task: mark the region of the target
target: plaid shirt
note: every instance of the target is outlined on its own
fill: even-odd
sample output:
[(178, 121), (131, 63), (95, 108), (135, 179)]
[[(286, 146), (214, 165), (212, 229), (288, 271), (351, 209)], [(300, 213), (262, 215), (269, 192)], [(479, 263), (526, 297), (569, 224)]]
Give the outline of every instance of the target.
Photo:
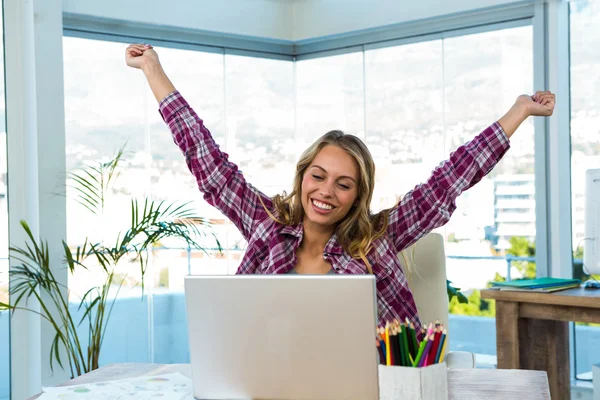
[[(456, 207), (455, 200), (459, 195), (482, 179), (497, 163), (509, 148), (509, 140), (498, 123), (494, 122), (473, 139), (453, 152), (448, 159), (435, 168), (427, 181), (417, 186), (403, 197), (398, 205), (390, 213), (387, 234), (375, 242), (372, 250), (367, 256), (376, 278), (378, 322), (381, 326), (395, 318), (412, 321), (417, 329), (421, 328), (416, 306), (398, 257), (398, 253), (432, 230), (446, 224)], [(259, 199), (272, 211), (273, 205), (271, 199), (248, 183), (237, 166), (228, 160), (228, 155), (220, 150), (207, 128), (179, 92), (175, 90), (160, 102), (159, 111), (172, 132), (174, 141), (185, 156), (188, 167), (196, 179), (206, 201), (224, 213), (241, 232), (248, 244), (237, 274), (280, 274), (289, 272), (297, 262), (296, 251), (303, 238), (302, 224), (286, 226), (279, 224), (269, 217)], [(366, 274), (366, 268), (362, 260), (353, 259), (340, 245), (334, 233), (326, 245), (323, 256), (338, 274)]]

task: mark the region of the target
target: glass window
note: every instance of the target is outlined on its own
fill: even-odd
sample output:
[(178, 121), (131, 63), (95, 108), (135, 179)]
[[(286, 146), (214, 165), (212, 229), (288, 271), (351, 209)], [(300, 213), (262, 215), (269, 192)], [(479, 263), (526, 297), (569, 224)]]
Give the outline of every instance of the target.
[(367, 129), (366, 140), (376, 164), (376, 184), (372, 207), (375, 211), (393, 206), (396, 202), (397, 198), (410, 190), (418, 183), (426, 179), (432, 170), (444, 157), (443, 130), (442, 44), (439, 40), (373, 50), (365, 52), (366, 108)]
[[(172, 81), (204, 121), (219, 145), (241, 169), (250, 183), (270, 195), (290, 190), (297, 157), (316, 139), (331, 129), (340, 129), (365, 139), (377, 162), (376, 191), (372, 206), (375, 211), (393, 205), (397, 198), (428, 177), (432, 169), (458, 147), (498, 119), (510, 107), (519, 94), (533, 92), (532, 27), (528, 26), (295, 62), (158, 48), (164, 66)], [(75, 203), (73, 193), (69, 191), (68, 236), (70, 245), (81, 244), (87, 234), (106, 238), (126, 226), (130, 198), (147, 195), (156, 200), (189, 202), (200, 215), (210, 219), (225, 251), (222, 255), (211, 248), (205, 253), (188, 249), (179, 242), (164, 241), (152, 252), (144, 299), (140, 303), (137, 272), (124, 262), (119, 272), (130, 276), (118, 305), (125, 318), (134, 312), (138, 319), (124, 340), (108, 337), (103, 360), (120, 361), (189, 362), (183, 294), (183, 275), (235, 273), (246, 244), (226, 217), (203, 201), (194, 180), (157, 111), (157, 105), (140, 72), (126, 68), (122, 59), (124, 44), (65, 37), (65, 91), (67, 126), (67, 166), (73, 172), (85, 162), (106, 160), (127, 142), (125, 161), (117, 187), (109, 194), (104, 221), (90, 217)], [(438, 231), (446, 237), (448, 278), (473, 298), (469, 309), (453, 311), (471, 316), (493, 316), (493, 309), (478, 301), (478, 289), (497, 276), (507, 276), (506, 253), (526, 256), (535, 245), (535, 196), (533, 172), (533, 122), (527, 121), (513, 138), (511, 150), (489, 176), (461, 196), (451, 222)], [(454, 349), (466, 349), (481, 354), (495, 355), (493, 318), (461, 321), (466, 335), (461, 343), (459, 329), (455, 329)], [(101, 277), (78, 274), (68, 283), (77, 295)], [(469, 325), (477, 323), (490, 332), (488, 342), (472, 343)], [(535, 272), (535, 263), (526, 261), (513, 265), (512, 277)], [(85, 60), (83, 48), (92, 48), (103, 57)], [(118, 326), (119, 310), (110, 325)]]
[[(444, 121), (446, 150), (451, 151), (473, 137), (505, 113), (521, 93), (533, 93), (533, 59), (532, 26), (522, 27), (444, 39)], [(489, 175), (459, 198), (454, 216), (444, 229), (448, 238), (451, 234), (455, 240), (448, 244), (447, 252), (451, 255), (478, 256), (487, 257), (506, 254), (515, 250), (515, 239), (535, 244), (535, 201), (533, 121), (529, 118), (511, 138), (511, 148)], [(449, 260), (449, 279), (456, 281), (460, 287), (474, 287), (475, 279), (479, 280), (478, 287), (482, 287), (497, 272), (506, 277), (506, 263), (501, 260)], [(471, 279), (471, 283), (461, 282), (461, 278), (452, 276), (455, 268), (461, 271), (460, 276)], [(527, 273), (535, 274), (534, 263)], [(483, 262), (490, 268), (481, 268)]]
[(346, 54), (300, 61), (296, 63), (296, 148), (299, 156), (305, 149), (321, 136), (331, 130), (339, 130), (355, 135), (364, 139), (364, 121), (363, 52)]
[[(7, 138), (5, 121), (6, 117), (4, 75), (4, 51), (3, 30), (3, 2), (0, 0), (0, 71), (3, 75), (0, 78), (0, 302), (8, 303), (8, 271), (9, 267), (8, 258), (8, 220), (7, 197)], [(9, 318), (7, 312), (0, 312), (0, 400), (8, 400), (10, 392), (10, 353), (9, 330)]]
[[(114, 238), (118, 230), (126, 229), (130, 214), (130, 198), (147, 196), (156, 201), (187, 203), (198, 215), (211, 221), (215, 233), (224, 249), (223, 254), (217, 251), (214, 240), (202, 240), (207, 252), (187, 248), (184, 243), (166, 239), (153, 249), (145, 279), (145, 293), (140, 302), (139, 273), (135, 265), (125, 262), (118, 266), (118, 272), (125, 282), (113, 311), (100, 362), (149, 361), (163, 363), (189, 363), (183, 287), (184, 276), (188, 274), (226, 274), (235, 272), (246, 245), (234, 226), (219, 212), (204, 201), (197, 185), (158, 110), (158, 106), (141, 72), (126, 67), (123, 60), (125, 44), (65, 37), (65, 90), (67, 125), (67, 164), (70, 171), (75, 171), (85, 163), (105, 161), (126, 144), (123, 164), (115, 187), (108, 195), (104, 220), (92, 216), (75, 201), (74, 192), (69, 192), (68, 236), (70, 245), (81, 244), (86, 236), (96, 232), (97, 237)], [(289, 190), (295, 163), (294, 130), (294, 70), (292, 62), (163, 48), (158, 50), (162, 63), (173, 83), (203, 120), (218, 144), (240, 168), (250, 182), (268, 194)], [(73, 302), (92, 285), (102, 283), (102, 273), (91, 274), (79, 271), (69, 282)], [(84, 49), (103, 55), (93, 63), (83, 58)], [(118, 326), (127, 326), (124, 339), (116, 334)]]
[[(120, 165), (120, 174), (106, 193), (104, 210), (96, 216), (77, 202), (77, 193), (69, 180), (67, 188), (67, 243), (73, 248), (84, 243), (86, 238), (94, 242), (103, 240), (107, 243), (116, 243), (118, 232), (125, 232), (131, 220), (131, 197), (140, 198), (149, 193), (150, 179), (150, 163), (148, 117), (146, 112), (147, 96), (142, 74), (125, 66), (124, 59), (125, 44), (68, 37), (63, 39), (65, 100), (66, 158), (67, 173), (80, 172), (87, 165), (96, 166), (113, 158), (119, 149), (125, 147), (125, 154)], [(140, 266), (123, 259), (116, 268), (116, 279), (126, 279), (110, 317), (102, 348), (100, 365), (112, 362), (149, 362), (148, 351), (149, 335), (148, 302), (147, 295), (141, 300), (141, 291), (138, 287)], [(69, 301), (74, 312), (84, 294), (91, 288), (105, 283), (106, 275), (99, 265), (89, 264), (89, 271), (78, 267), (75, 274), (69, 276)], [(80, 335), (88, 336), (84, 323), (80, 328)]]
[[(600, 55), (596, 50), (600, 45), (600, 2), (583, 0), (570, 2), (570, 52), (571, 112), (571, 160), (572, 174), (571, 179), (572, 201), (572, 222), (574, 261), (574, 276), (579, 277), (584, 276), (582, 261), (583, 257), (585, 218), (585, 176), (587, 169), (600, 169), (600, 102), (597, 97), (600, 92)], [(575, 328), (575, 378), (591, 381), (591, 366), (600, 362), (600, 357), (597, 352), (588, 350), (600, 346), (600, 328), (598, 324), (576, 323)], [(600, 279), (600, 275), (594, 278)]]
[[(266, 194), (271, 196), (277, 193), (290, 192), (295, 169), (298, 147), (294, 133), (295, 110), (294, 105), (294, 62), (241, 56), (227, 55), (225, 59), (226, 100), (225, 104), (227, 133), (227, 148), (232, 161), (236, 163), (244, 174), (248, 182)], [(247, 245), (233, 224), (227, 223), (228, 243), (228, 273), (235, 273)]]
[[(447, 240), (447, 278), (466, 292), (469, 305), (458, 305), (455, 298), (451, 304), (451, 312), (456, 313), (451, 329), (454, 333), (453, 349), (477, 352), (478, 364), (483, 367), (496, 366), (495, 322), (491, 317), (495, 312), (493, 303), (480, 300), (479, 288), (485, 287), (489, 281), (511, 277), (535, 277), (535, 201), (533, 120), (528, 118), (511, 138), (511, 148), (493, 170), (476, 185), (461, 195), (457, 202), (457, 208), (451, 220), (442, 230)], [(533, 92), (533, 26), (520, 27), (445, 39), (443, 43), (444, 51), (444, 127), (446, 152), (450, 152), (476, 135), (499, 118), (512, 106), (518, 95)], [(524, 258), (524, 260), (510, 263), (504, 257), (509, 254)], [(480, 340), (474, 341), (470, 329), (478, 330)], [(483, 316), (478, 321), (468, 316)]]
[[(402, 195), (427, 178), (438, 163), (448, 158), (449, 154), (502, 116), (521, 93), (532, 93), (533, 71), (532, 26), (515, 28), (366, 51), (365, 60), (367, 142), (376, 159), (378, 173), (373, 209), (391, 206)], [(535, 244), (535, 207), (533, 143), (533, 125), (531, 119), (522, 125), (511, 141), (512, 149), (487, 177), (459, 197), (456, 210), (448, 224), (437, 230), (445, 237), (448, 278), (469, 297), (470, 303), (464, 307), (451, 304), (451, 313), (462, 314), (451, 317), (454, 350), (474, 351), (483, 364), (493, 365), (496, 352), (494, 322), (493, 318), (473, 319), (473, 316), (494, 316), (493, 306), (480, 301), (478, 289), (486, 286), (489, 281), (507, 276), (507, 263), (503, 255), (512, 252), (522, 255), (523, 242), (526, 249)], [(535, 273), (535, 262), (513, 264), (512, 276)], [(480, 337), (489, 339), (474, 342), (469, 334), (472, 329), (489, 333)]]

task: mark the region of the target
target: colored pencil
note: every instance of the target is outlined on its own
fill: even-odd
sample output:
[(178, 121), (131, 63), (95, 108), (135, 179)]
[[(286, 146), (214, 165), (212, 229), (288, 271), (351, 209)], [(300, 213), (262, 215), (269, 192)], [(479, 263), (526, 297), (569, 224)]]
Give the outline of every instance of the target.
[(415, 330), (414, 325), (411, 321), (410, 324), (410, 330), (412, 345), (412, 357), (415, 358), (417, 354), (419, 346), (417, 340), (417, 336)]
[(447, 345), (448, 340), (444, 340), (444, 343), (441, 350), (441, 354), (440, 356), (439, 363), (442, 363), (444, 359), (445, 354), (445, 350)]
[(431, 350), (430, 350), (427, 358), (426, 365), (430, 365), (434, 364), (436, 355), (437, 355), (440, 344), (441, 334), (442, 336), (441, 330), (438, 323), (438, 325), (435, 329), (434, 336), (434, 342), (433, 342)]
[(410, 359), (410, 354), (409, 343), (408, 334), (409, 336), (408, 328), (407, 326), (403, 326), (403, 338), (402, 336), (403, 342), (403, 348), (406, 355), (406, 365), (409, 365)]
[(382, 364), (385, 365), (386, 365), (386, 354), (385, 345), (384, 332), (383, 328), (379, 328), (378, 331), (378, 337), (381, 351), (383, 352), (383, 360)]
[(379, 356), (379, 364), (385, 364), (385, 360), (383, 351), (379, 341), (377, 339), (376, 341), (376, 345)]
[(430, 350), (432, 346), (434, 339), (433, 335), (430, 335), (426, 345), (419, 362), (418, 367), (423, 367), (427, 365), (427, 357)]
[(446, 339), (447, 332), (448, 331), (444, 330), (441, 337), (439, 347), (438, 345), (438, 350), (435, 359), (434, 363), (438, 363), (440, 362), (440, 358), (444, 344)]
[(385, 345), (386, 353), (386, 364), (387, 366), (391, 366), (391, 353), (390, 349), (389, 332), (389, 323), (386, 323), (385, 330), (385, 341), (386, 347)]
[(427, 340), (423, 340), (420, 344), (418, 352), (416, 358), (414, 359), (413, 366), (416, 367), (418, 366), (418, 362), (419, 363), (425, 348), (426, 344), (427, 344)]
[(398, 349), (397, 333), (395, 327), (391, 326), (390, 329), (390, 347), (392, 352), (391, 365), (395, 366), (400, 365), (399, 348)]
[(401, 327), (399, 324), (395, 329), (397, 333), (397, 339), (396, 343), (398, 348), (399, 360), (398, 364), (396, 365), (405, 366), (406, 364), (406, 358), (404, 350), (402, 346), (402, 332)]
[(407, 338), (408, 349), (409, 355), (412, 355), (414, 350), (413, 351), (413, 346), (411, 334), (410, 325), (408, 318), (405, 318), (405, 322), (403, 324)]
[(405, 358), (406, 366), (412, 366), (411, 356), (411, 352), (409, 344), (410, 336), (408, 325), (404, 324), (406, 323), (401, 323), (402, 333), (402, 341), (401, 346), (405, 354)]

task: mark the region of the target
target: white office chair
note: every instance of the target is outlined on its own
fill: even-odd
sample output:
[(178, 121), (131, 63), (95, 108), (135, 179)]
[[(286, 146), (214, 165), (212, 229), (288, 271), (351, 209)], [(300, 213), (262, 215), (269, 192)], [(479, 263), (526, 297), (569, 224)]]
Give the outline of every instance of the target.
[[(399, 258), (407, 277), (416, 304), (420, 319), (424, 324), (438, 320), (448, 329), (448, 302), (446, 279), (446, 259), (443, 238), (439, 233), (429, 233), (410, 247), (399, 254)], [(445, 358), (448, 368), (475, 368), (475, 357), (473, 353), (461, 351), (455, 352), (450, 352), (447, 344)], [(447, 340), (450, 340), (451, 331), (447, 332)]]

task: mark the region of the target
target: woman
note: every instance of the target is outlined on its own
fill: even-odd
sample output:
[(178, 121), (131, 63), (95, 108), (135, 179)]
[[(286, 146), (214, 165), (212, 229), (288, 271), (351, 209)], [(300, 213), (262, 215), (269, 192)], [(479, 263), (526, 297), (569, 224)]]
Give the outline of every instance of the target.
[(374, 187), (375, 167), (369, 151), (360, 139), (335, 130), (327, 133), (306, 150), (298, 163), (292, 191), (288, 196), (268, 197), (246, 182), (241, 172), (218, 147), (207, 128), (170, 81), (161, 66), (157, 54), (150, 45), (132, 44), (126, 50), (126, 65), (142, 70), (159, 105), (159, 111), (172, 132), (174, 140), (185, 156), (187, 165), (195, 177), (206, 201), (220, 210), (234, 223), (249, 244), (237, 272), (241, 274), (297, 273), (302, 274), (356, 274), (373, 273), (376, 278), (378, 316), (380, 325), (395, 318), (404, 321), (407, 317), (419, 330), (420, 324), (415, 304), (397, 255), (424, 235), (447, 222), (456, 207), (455, 200), (463, 192), (478, 182), (497, 164), (509, 147), (509, 139), (523, 121), (530, 116), (551, 116), (555, 103), (555, 96), (549, 92), (538, 92), (532, 96), (522, 95), (504, 116), (485, 129), (471, 141), (458, 148), (449, 159), (436, 168), (429, 179), (406, 194), (396, 206), (372, 216), (369, 209)]

